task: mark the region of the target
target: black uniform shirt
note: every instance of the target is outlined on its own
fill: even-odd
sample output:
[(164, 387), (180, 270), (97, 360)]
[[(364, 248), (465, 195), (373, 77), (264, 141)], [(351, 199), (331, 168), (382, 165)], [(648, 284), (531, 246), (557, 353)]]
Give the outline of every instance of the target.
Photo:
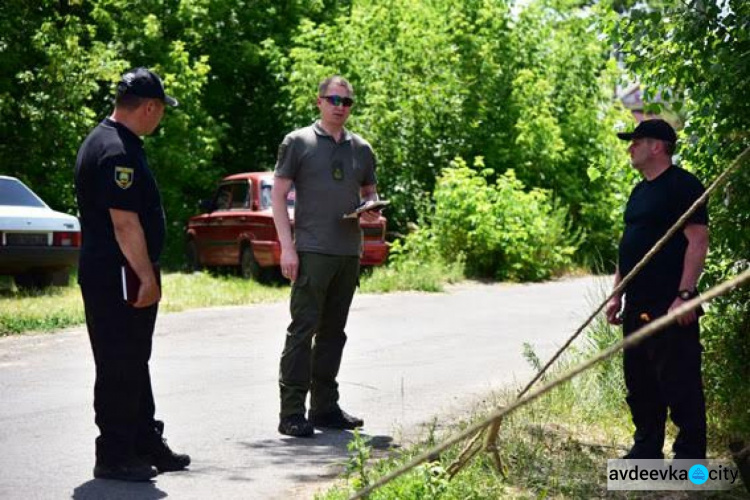
[(82, 230), (82, 244), (79, 267), (79, 283), (118, 283), (121, 264), (125, 264), (125, 259), (116, 240), (109, 209), (118, 209), (137, 213), (145, 235), (150, 261), (157, 262), (163, 249), (165, 234), (165, 219), (157, 184), (148, 166), (141, 139), (123, 125), (106, 118), (87, 137), (79, 150), (75, 170), (75, 183)]
[[(626, 276), (652, 247), (702, 194), (706, 189), (695, 176), (679, 167), (672, 165), (656, 178), (650, 181), (644, 179), (635, 186), (628, 201), (624, 215), (625, 228), (619, 247), (619, 270), (622, 277)], [(682, 231), (678, 231), (626, 287), (626, 298), (629, 303), (641, 303), (651, 301), (672, 301), (677, 295), (683, 270), (687, 240)], [(706, 225), (708, 221), (707, 207), (703, 203), (686, 222)]]

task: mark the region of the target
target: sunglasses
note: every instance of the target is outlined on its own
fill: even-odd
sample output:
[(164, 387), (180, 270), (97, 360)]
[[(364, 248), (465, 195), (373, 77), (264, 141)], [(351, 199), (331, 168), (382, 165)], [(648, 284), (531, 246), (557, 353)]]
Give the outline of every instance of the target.
[(337, 107), (341, 105), (344, 107), (348, 108), (352, 106), (354, 102), (353, 98), (348, 97), (344, 97), (337, 95), (329, 95), (320, 97), (324, 99), (333, 106)]

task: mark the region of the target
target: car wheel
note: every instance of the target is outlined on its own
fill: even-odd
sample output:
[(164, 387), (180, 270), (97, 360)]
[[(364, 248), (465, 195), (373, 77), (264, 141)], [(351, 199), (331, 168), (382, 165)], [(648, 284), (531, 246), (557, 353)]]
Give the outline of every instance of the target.
[(51, 272), (35, 271), (37, 272), (28, 272), (14, 277), (15, 285), (21, 290), (43, 289), (51, 286), (53, 282), (54, 274)]
[(242, 277), (246, 279), (253, 279), (257, 281), (260, 280), (261, 273), (261, 269), (254, 257), (251, 246), (244, 246), (241, 252), (239, 270)]
[(201, 270), (202, 268), (200, 261), (197, 245), (194, 240), (190, 239), (186, 244), (185, 250), (186, 264), (188, 272), (196, 272)]
[(66, 287), (70, 285), (70, 269), (64, 269), (54, 272), (52, 275), (52, 285), (55, 286)]

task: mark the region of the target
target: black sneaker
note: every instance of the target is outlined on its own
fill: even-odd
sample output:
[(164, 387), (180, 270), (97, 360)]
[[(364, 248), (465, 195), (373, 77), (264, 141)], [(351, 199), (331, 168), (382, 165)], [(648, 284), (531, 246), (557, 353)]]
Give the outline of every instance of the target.
[(336, 429), (354, 430), (353, 429), (364, 426), (364, 421), (357, 417), (348, 414), (339, 408), (330, 412), (320, 414), (316, 414), (312, 412), (309, 413), (310, 422), (316, 427)]
[(138, 456), (142, 458), (157, 469), (159, 473), (179, 471), (183, 470), (190, 465), (191, 459), (189, 455), (176, 453), (171, 450), (163, 437), (164, 424), (160, 421), (155, 421), (154, 432), (138, 443), (137, 450)]
[(297, 437), (309, 437), (314, 435), (314, 429), (313, 427), (302, 414), (295, 414), (293, 415), (281, 418), (279, 423), (278, 430), (281, 434)]
[(132, 460), (127, 462), (118, 464), (107, 464), (97, 461), (93, 471), (93, 476), (98, 479), (108, 479), (135, 482), (145, 482), (150, 480), (159, 474), (156, 469), (146, 462), (142, 460)]

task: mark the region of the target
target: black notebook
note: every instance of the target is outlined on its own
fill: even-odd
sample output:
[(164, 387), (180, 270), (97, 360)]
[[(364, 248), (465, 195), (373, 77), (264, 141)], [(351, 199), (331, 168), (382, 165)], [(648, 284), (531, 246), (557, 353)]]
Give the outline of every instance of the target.
[[(121, 267), (121, 275), (123, 299), (130, 304), (136, 303), (141, 282), (138, 276), (130, 265), (127, 263)], [(154, 273), (158, 284), (161, 286), (160, 278), (159, 265), (157, 264), (153, 264)]]

